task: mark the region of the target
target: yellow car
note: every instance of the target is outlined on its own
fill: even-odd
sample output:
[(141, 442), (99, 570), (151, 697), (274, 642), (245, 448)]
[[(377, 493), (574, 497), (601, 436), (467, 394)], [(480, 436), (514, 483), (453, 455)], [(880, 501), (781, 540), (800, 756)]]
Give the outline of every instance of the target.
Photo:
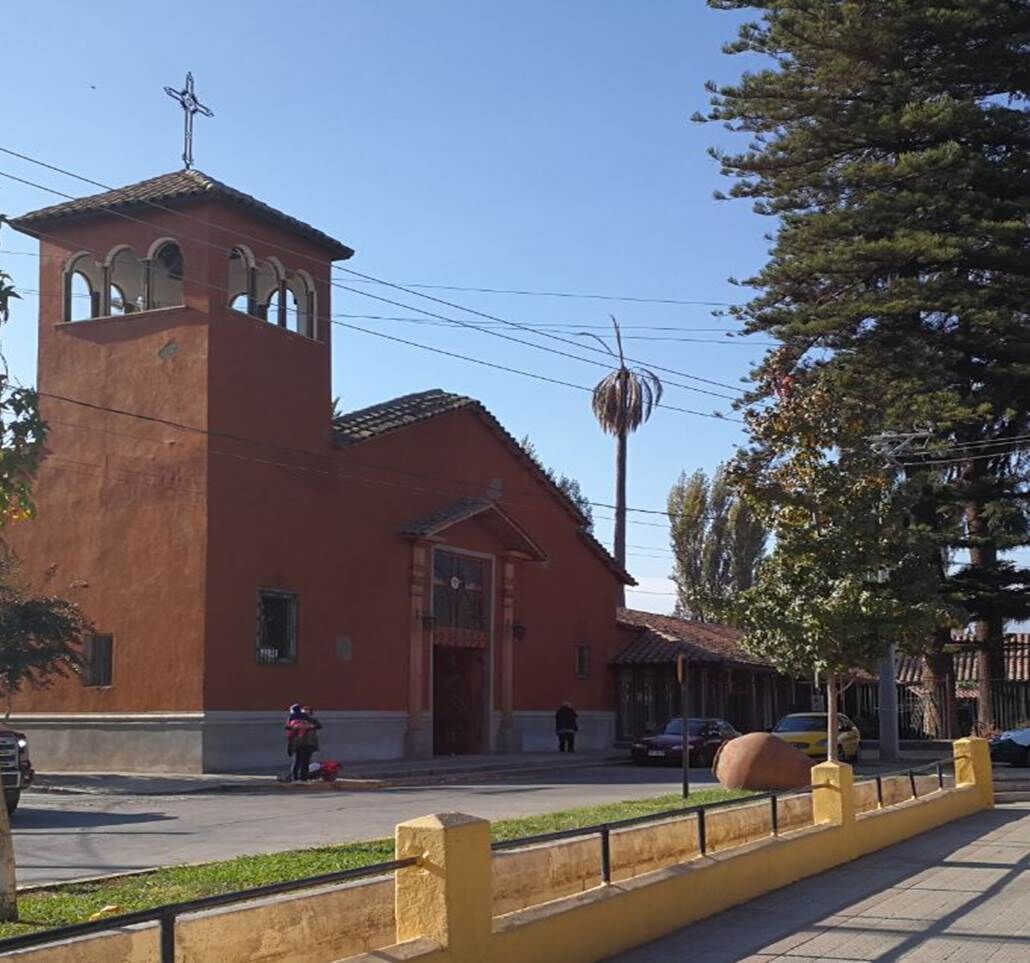
[[(825, 759), (827, 755), (827, 713), (801, 713), (784, 716), (772, 731), (774, 735), (810, 756)], [(858, 760), (860, 748), (860, 732), (848, 717), (839, 713), (838, 755), (841, 761), (854, 762)]]

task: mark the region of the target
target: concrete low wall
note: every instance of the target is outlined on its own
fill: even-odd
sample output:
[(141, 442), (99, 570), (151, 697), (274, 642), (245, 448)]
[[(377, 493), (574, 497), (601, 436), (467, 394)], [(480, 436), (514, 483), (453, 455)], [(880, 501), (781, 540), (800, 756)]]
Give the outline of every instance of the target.
[[(351, 952), (354, 963), (411, 960), (457, 963), (592, 963), (755, 897), (993, 805), (990, 759), (984, 739), (966, 739), (955, 743), (955, 786), (941, 789), (929, 777), (916, 782), (920, 797), (889, 804), (887, 798), (912, 792), (908, 778), (884, 781), (885, 808), (869, 809), (869, 784), (854, 785), (851, 766), (826, 762), (814, 767), (812, 793), (782, 799), (779, 809), (780, 835), (771, 836), (768, 800), (711, 811), (706, 822), (711, 850), (698, 854), (696, 814), (611, 834), (613, 883), (598, 886), (599, 844), (595, 836), (492, 855), (487, 821), (452, 812), (415, 820), (397, 826), (396, 857), (416, 857), (419, 865), (399, 870), (393, 880), (321, 892), (183, 919), (177, 928), (179, 963), (258, 961), (262, 963), (327, 963)], [(154, 928), (103, 935), (12, 956), (38, 963), (156, 963)]]
[[(393, 879), (386, 879), (333, 888), (327, 888), (287, 897), (278, 897), (178, 918), (176, 922), (176, 963), (308, 963), (335, 960), (384, 947), (396, 941)], [(22, 963), (159, 963), (159, 933), (156, 925), (152, 924), (1, 956)]]
[[(493, 914), (499, 916), (595, 888), (601, 884), (599, 837), (593, 836), (495, 853), (492, 864)], [(612, 880), (621, 881), (700, 856), (697, 814), (688, 815), (615, 831), (609, 836)], [(771, 812), (769, 801), (749, 802), (745, 798), (739, 806), (709, 811), (706, 820), (706, 839), (708, 852), (735, 847), (771, 835)], [(778, 824), (781, 835), (812, 825), (812, 799), (809, 793), (803, 793), (778, 800)]]
[[(850, 766), (827, 762), (814, 767), (811, 807), (799, 797), (785, 807), (784, 818), (798, 827), (772, 837), (757, 807), (736, 807), (719, 816), (727, 843), (733, 826), (745, 835), (763, 833), (761, 838), (638, 875), (490, 919), (497, 909), (490, 893), (492, 866), (482, 821), (453, 814), (413, 821), (398, 828), (398, 857), (425, 851), (434, 868), (403, 870), (398, 875), (399, 933), (412, 939), (377, 954), (353, 957), (353, 963), (406, 959), (463, 963), (525, 963), (592, 963), (780, 887), (993, 805), (990, 761), (985, 740), (969, 739), (955, 743), (955, 786), (939, 789), (929, 777), (916, 782), (921, 797), (891, 804), (886, 799), (912, 793), (907, 777), (884, 780), (885, 808), (859, 812), (869, 801), (869, 788), (854, 785)], [(612, 843), (613, 865), (619, 845), (632, 864), (658, 857), (659, 849), (690, 850), (689, 820), (683, 818)], [(679, 834), (678, 841), (655, 843), (662, 830)], [(566, 859), (589, 860), (588, 850), (580, 849)], [(433, 945), (415, 948), (414, 937), (433, 940)]]

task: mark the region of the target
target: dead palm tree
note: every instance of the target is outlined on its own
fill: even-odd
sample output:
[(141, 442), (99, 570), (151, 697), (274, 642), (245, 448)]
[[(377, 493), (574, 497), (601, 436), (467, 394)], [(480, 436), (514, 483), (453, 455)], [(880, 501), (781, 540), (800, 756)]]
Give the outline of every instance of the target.
[[(618, 363), (617, 368), (604, 377), (593, 390), (592, 403), (593, 412), (603, 431), (616, 437), (616, 479), (613, 554), (619, 565), (625, 568), (626, 552), (626, 476), (628, 435), (638, 429), (650, 416), (662, 397), (663, 387), (659, 378), (653, 371), (640, 367), (631, 368), (626, 365), (619, 325), (616, 319), (612, 316), (617, 354), (605, 341), (595, 336)], [(619, 586), (619, 605), (625, 605), (625, 587)]]

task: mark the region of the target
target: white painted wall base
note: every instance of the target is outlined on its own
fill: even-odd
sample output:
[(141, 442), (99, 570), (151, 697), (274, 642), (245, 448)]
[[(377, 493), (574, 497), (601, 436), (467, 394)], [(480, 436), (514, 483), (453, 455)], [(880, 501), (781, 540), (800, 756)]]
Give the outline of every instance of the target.
[(14, 729), (25, 732), (29, 742), (30, 757), (35, 768), (41, 771), (104, 772), (164, 772), (189, 773), (202, 771), (203, 747), (203, 712), (175, 713), (99, 714), (12, 714), (8, 724)]
[[(287, 769), (290, 762), (285, 750), (285, 713), (281, 711), (212, 711), (204, 712), (115, 714), (13, 714), (8, 725), (27, 734), (34, 766), (41, 771), (197, 773)], [(432, 718), (428, 712), (419, 731), (423, 737), (417, 746), (411, 745), (407, 713), (394, 711), (336, 711), (317, 713), (322, 723), (320, 757), (348, 762), (401, 759), (414, 754), (423, 758), (431, 750)], [(553, 711), (515, 711), (510, 746), (495, 744), (497, 751), (547, 751), (556, 747)], [(578, 749), (610, 750), (615, 738), (615, 714), (608, 711), (584, 711), (579, 713)], [(500, 713), (492, 717), (495, 741)]]
[[(208, 711), (204, 716), (204, 772), (228, 772), (282, 765), (284, 772), (290, 761), (286, 753), (285, 723), (286, 713), (280, 711), (262, 712)], [(345, 763), (358, 761), (399, 759), (404, 757), (408, 717), (406, 712), (326, 710), (316, 714), (323, 727), (319, 734), (319, 758)]]
[[(519, 735), (522, 751), (531, 752), (551, 750), (557, 748), (557, 738), (555, 732), (555, 713), (551, 711), (515, 711), (514, 716), (514, 726)], [(578, 711), (578, 730), (575, 748), (589, 750), (608, 750), (614, 747), (616, 726), (614, 712), (595, 710)]]
[[(33, 766), (42, 771), (115, 772), (229, 772), (282, 767), (284, 773), (290, 763), (285, 750), (285, 713), (281, 711), (235, 712), (214, 711), (189, 713), (104, 714), (13, 714), (8, 725), (27, 734)], [(321, 758), (354, 761), (403, 758), (407, 713), (386, 711), (326, 711), (318, 716), (324, 727), (320, 735)]]

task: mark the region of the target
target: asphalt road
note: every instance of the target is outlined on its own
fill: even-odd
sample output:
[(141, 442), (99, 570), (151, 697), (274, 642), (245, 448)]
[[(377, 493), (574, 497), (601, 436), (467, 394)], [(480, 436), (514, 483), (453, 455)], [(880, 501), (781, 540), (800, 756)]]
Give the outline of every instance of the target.
[[(19, 884), (58, 881), (177, 864), (224, 859), (244, 855), (391, 836), (397, 822), (435, 812), (460, 811), (492, 819), (515, 817), (600, 803), (647, 797), (679, 790), (679, 769), (606, 765), (557, 773), (440, 786), (406, 787), (374, 791), (304, 793), (276, 790), (270, 792), (167, 796), (110, 796), (25, 793), (13, 822)], [(710, 772), (692, 770), (695, 783), (712, 782)]]

